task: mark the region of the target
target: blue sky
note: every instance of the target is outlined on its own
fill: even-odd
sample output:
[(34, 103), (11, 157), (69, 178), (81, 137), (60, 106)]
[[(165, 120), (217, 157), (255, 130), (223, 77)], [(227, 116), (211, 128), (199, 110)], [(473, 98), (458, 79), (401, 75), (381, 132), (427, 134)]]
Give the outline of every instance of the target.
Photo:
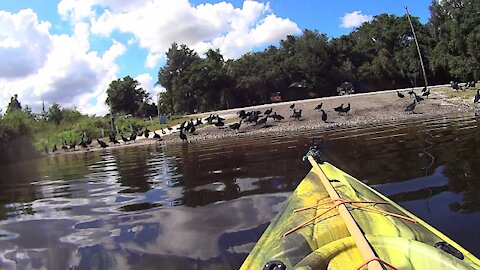
[(159, 68), (165, 63), (164, 53), (172, 42), (185, 43), (200, 53), (211, 47), (220, 49), (225, 58), (236, 58), (248, 51), (259, 50), (271, 44), (276, 44), (288, 34), (299, 34), (304, 29), (315, 29), (333, 38), (352, 32), (362, 21), (366, 21), (381, 13), (404, 15), (404, 5), (408, 6), (411, 14), (420, 18), (423, 23), (428, 22), (430, 1), (352, 0), (322, 1), (318, 0), (222, 1), (189, 0), (161, 1), (133, 0), (126, 1), (106, 0), (0, 0), (0, 21), (5, 22), (3, 30), (0, 24), (0, 57), (7, 59), (5, 67), (0, 69), (0, 108), (4, 108), (14, 93), (19, 94), (20, 99), (35, 109), (39, 108), (43, 99), (48, 104), (56, 102), (63, 106), (75, 106), (84, 112), (94, 114), (106, 114), (105, 91), (112, 80), (128, 75), (134, 77), (153, 95), (161, 90), (154, 87)]

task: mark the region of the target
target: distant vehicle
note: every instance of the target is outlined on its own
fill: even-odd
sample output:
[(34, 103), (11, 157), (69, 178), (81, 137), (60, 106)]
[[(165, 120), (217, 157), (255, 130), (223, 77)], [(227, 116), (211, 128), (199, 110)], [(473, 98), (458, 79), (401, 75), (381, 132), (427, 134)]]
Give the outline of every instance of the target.
[(282, 100), (282, 98), (280, 92), (276, 92), (272, 93), (272, 94), (270, 98), (271, 102), (281, 102)]
[(351, 82), (345, 82), (338, 87), (337, 88), (337, 94), (341, 96), (342, 95), (347, 95), (355, 93), (353, 85)]

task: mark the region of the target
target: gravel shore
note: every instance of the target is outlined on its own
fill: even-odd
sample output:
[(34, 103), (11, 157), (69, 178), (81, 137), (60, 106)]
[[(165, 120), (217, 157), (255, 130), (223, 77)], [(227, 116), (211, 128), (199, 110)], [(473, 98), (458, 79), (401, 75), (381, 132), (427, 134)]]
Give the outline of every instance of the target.
[[(423, 118), (442, 115), (454, 115), (466, 113), (473, 113), (475, 108), (466, 101), (459, 99), (448, 99), (445, 94), (445, 88), (432, 87), (430, 96), (416, 105), (415, 113), (405, 112), (405, 107), (414, 101), (408, 94), (408, 90), (400, 90), (406, 98), (399, 98), (396, 90), (322, 98), (273, 104), (267, 104), (258, 106), (192, 115), (192, 119), (203, 118), (213, 113), (225, 118), (227, 123), (232, 123), (240, 120), (236, 113), (242, 109), (246, 111), (257, 110), (263, 112), (268, 109), (272, 108), (274, 112), (286, 118), (278, 123), (269, 117), (266, 127), (242, 123), (239, 133), (227, 127), (219, 128), (212, 125), (205, 125), (197, 130), (198, 135), (187, 134), (189, 142), (212, 139), (228, 136), (243, 136), (252, 134), (314, 129), (320, 129), (351, 126), (358, 126), (378, 123), (391, 122), (408, 119)], [(352, 108), (348, 114), (339, 114), (332, 109), (343, 103), (345, 107), (349, 102)], [(321, 120), (321, 113), (313, 109), (320, 103), (324, 103), (322, 107), (328, 115), (328, 119), (326, 123)], [(302, 109), (302, 118), (298, 120), (291, 118), (292, 111), (289, 107), (294, 103), (296, 110)], [(177, 143), (181, 141), (177, 133), (162, 137), (166, 142)]]
[[(445, 91), (450, 91), (445, 87), (432, 87), (430, 96), (416, 105), (415, 113), (405, 112), (405, 107), (413, 102), (413, 97), (409, 96), (407, 92), (412, 89), (393, 90), (344, 96), (339, 96), (270, 104), (191, 115), (191, 119), (204, 118), (211, 114), (217, 114), (226, 119), (226, 125), (222, 128), (206, 124), (197, 127), (196, 136), (186, 132), (189, 143), (206, 140), (235, 136), (246, 136), (254, 134), (288, 132), (302, 130), (321, 129), (331, 129), (337, 127), (346, 127), (378, 124), (389, 122), (402, 121), (408, 119), (425, 118), (443, 115), (455, 115), (469, 113), (473, 113), (475, 109), (472, 102), (460, 99), (450, 99), (446, 97)], [(243, 110), (247, 111), (258, 110), (262, 112), (271, 108), (278, 114), (282, 115), (285, 119), (278, 122), (269, 118), (266, 126), (258, 126), (250, 124), (242, 123), (239, 132), (231, 130), (228, 125), (240, 120), (236, 112)], [(161, 143), (182, 143), (175, 128), (172, 134), (163, 135), (161, 142), (152, 139), (153, 131), (148, 139), (142, 137), (133, 143), (118, 145), (110, 145), (109, 149)], [(332, 109), (343, 103), (345, 107), (350, 102), (351, 108), (348, 114), (339, 114)], [(300, 120), (291, 118), (292, 111), (289, 107), (294, 103), (296, 110), (302, 109), (302, 116)], [(313, 109), (320, 103), (323, 103), (322, 109), (329, 115), (326, 124), (321, 118), (321, 113)], [(405, 98), (397, 97), (397, 90), (404, 94)], [(97, 145), (86, 151), (100, 150)], [(420, 93), (419, 88), (415, 92)], [(156, 132), (161, 134), (161, 130)], [(81, 152), (85, 150), (74, 151)]]

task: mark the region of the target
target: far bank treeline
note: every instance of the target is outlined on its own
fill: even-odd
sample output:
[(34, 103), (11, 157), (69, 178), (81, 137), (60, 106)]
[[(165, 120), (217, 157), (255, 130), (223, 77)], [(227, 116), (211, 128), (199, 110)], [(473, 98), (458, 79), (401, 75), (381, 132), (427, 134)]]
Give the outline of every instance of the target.
[[(158, 72), (158, 83), (167, 90), (161, 93), (161, 111), (165, 113), (191, 113), (258, 104), (270, 102), (271, 93), (280, 92), (284, 100), (336, 95), (336, 87), (346, 81), (351, 81), (359, 92), (424, 85), (420, 62), (407, 16), (380, 14), (370, 22), (365, 23), (350, 34), (331, 39), (317, 31), (305, 30), (300, 36), (289, 36), (280, 42), (278, 46), (271, 46), (260, 52), (248, 53), (236, 60), (225, 60), (218, 50), (209, 50), (206, 54), (201, 56), (187, 46), (174, 43), (168, 51), (166, 64)], [(480, 1), (444, 0), (439, 4), (435, 1), (430, 5), (431, 17), (427, 24), (420, 23), (418, 17), (411, 17), (416, 32), (430, 84), (447, 83), (451, 80), (464, 81), (478, 79), (480, 67), (480, 33), (478, 29), (480, 22)], [(305, 87), (289, 87), (294, 81)]]

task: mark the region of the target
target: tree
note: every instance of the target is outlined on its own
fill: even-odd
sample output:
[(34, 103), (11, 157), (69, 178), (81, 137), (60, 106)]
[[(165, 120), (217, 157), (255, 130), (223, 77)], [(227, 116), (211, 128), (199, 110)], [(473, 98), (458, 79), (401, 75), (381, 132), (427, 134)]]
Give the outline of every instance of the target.
[(431, 16), (429, 24), (435, 40), (434, 50), (432, 55), (433, 69), (438, 70), (446, 69), (455, 78), (463, 80), (472, 79), (478, 79), (478, 72), (480, 69), (480, 53), (478, 49), (480, 45), (480, 31), (477, 29), (480, 22), (479, 12), (480, 13), (480, 1), (452, 0), (434, 1), (430, 5)]
[(106, 103), (110, 106), (112, 113), (123, 113), (135, 115), (140, 115), (139, 109), (141, 104), (148, 99), (148, 95), (143, 88), (139, 87), (140, 83), (129, 76), (127, 76), (122, 79), (118, 79), (111, 82), (107, 91), (107, 96)]
[(174, 42), (167, 53), (167, 63), (158, 71), (158, 80), (156, 84), (162, 85), (166, 90), (166, 94), (162, 95), (162, 105), (166, 107), (168, 111), (177, 113), (182, 112), (194, 112), (198, 104), (197, 103), (199, 96), (197, 90), (194, 85), (189, 84), (189, 75), (193, 63), (201, 60), (197, 53), (185, 45), (178, 45)]
[(13, 98), (12, 96), (10, 102), (7, 107), (6, 113), (13, 112), (13, 111), (22, 110), (22, 107), (19, 101), (18, 100), (18, 95), (16, 94), (14, 94)]
[(62, 110), (58, 103), (53, 103), (51, 107), (48, 109), (47, 113), (47, 117), (48, 121), (52, 121), (53, 122), (58, 126), (63, 118)]

